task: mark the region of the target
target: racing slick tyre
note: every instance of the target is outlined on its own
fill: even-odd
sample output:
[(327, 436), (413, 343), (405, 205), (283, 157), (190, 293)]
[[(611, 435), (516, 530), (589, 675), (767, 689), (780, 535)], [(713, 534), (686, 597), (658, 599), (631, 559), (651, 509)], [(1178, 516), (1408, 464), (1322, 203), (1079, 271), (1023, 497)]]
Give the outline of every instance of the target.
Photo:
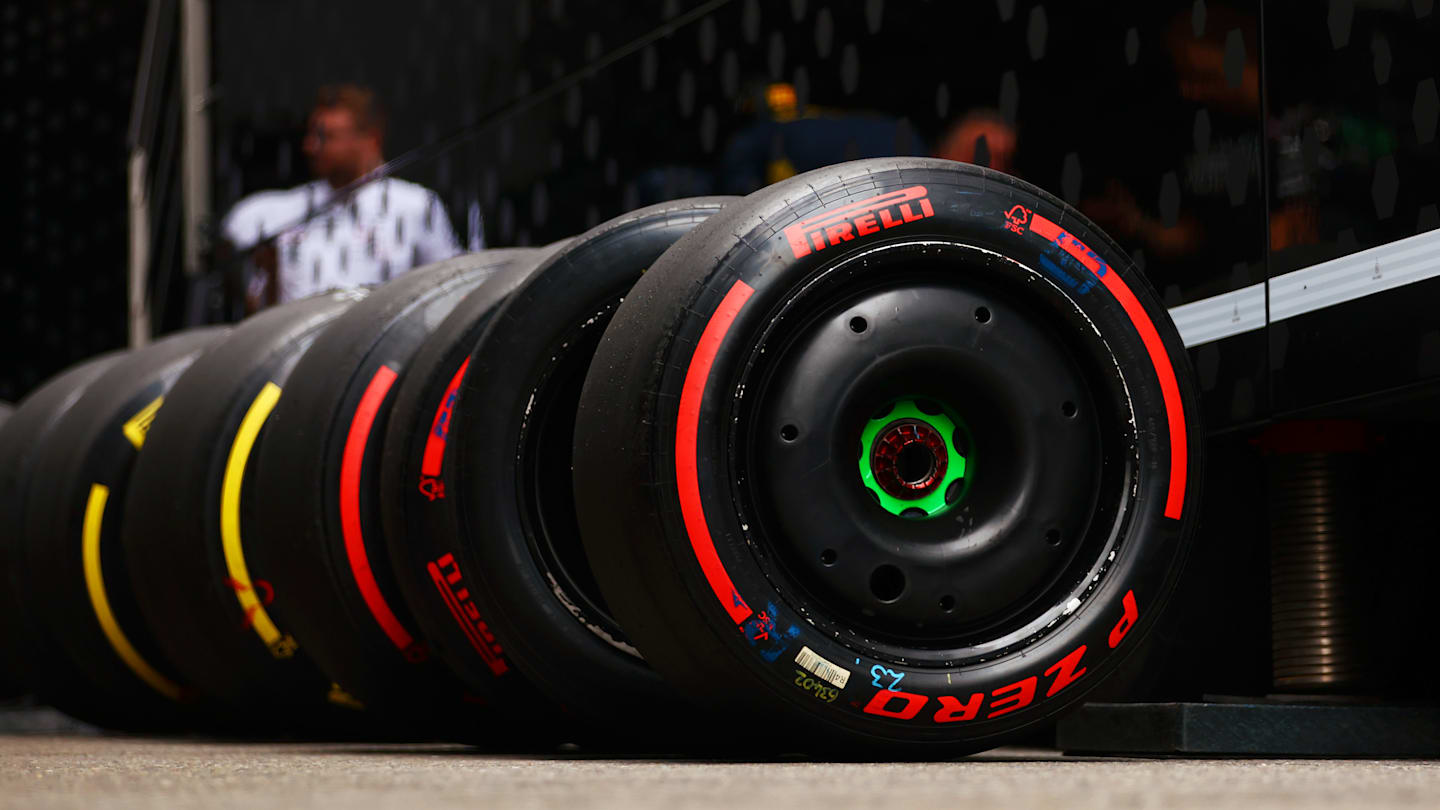
[(154, 631), (139, 612), (120, 535), (126, 519), (125, 500), (134, 463), (173, 383), (194, 360), (224, 337), (226, 329), (213, 327), (182, 332), (120, 357), (85, 389), (83, 397), (60, 418), (37, 453), (24, 506), (21, 567), (23, 600), (32, 608), (28, 618), (37, 624), (36, 632), (49, 634), (73, 663), (94, 701), (105, 705), (106, 724), (133, 731), (208, 726), (212, 720), (154, 641)]
[(655, 263), (616, 312), (590, 368), (576, 421), (575, 490), (584, 544), (605, 599), (648, 662), (684, 693), (719, 711), (721, 727), (751, 747), (894, 756), (948, 755), (992, 747), (1038, 726), (1100, 685), (1147, 633), (1173, 589), (1196, 520), (1201, 436), (1191, 375), (1180, 338), (1150, 286), (1113, 242), (1071, 208), (1025, 182), (985, 169), (938, 159), (862, 160), (809, 172), (754, 193), (698, 227)]
[(388, 550), (399, 588), (427, 640), (455, 674), (473, 689), (488, 690), (498, 681), (511, 681), (524, 677), (515, 673), (478, 611), (469, 616), (470, 595), (459, 578), (448, 580), (454, 561), (431, 549), (454, 549), (458, 535), (448, 493), (445, 449), (460, 382), (468, 368), (470, 352), (496, 311), (523, 280), (559, 246), (530, 249), (521, 248), (492, 251), (509, 255), (509, 263), (464, 299), (430, 335), (415, 356), (398, 388), (386, 432), (381, 470), (381, 513)]
[(65, 370), (22, 399), (0, 430), (0, 649), (4, 649), (4, 679), (15, 687), (6, 694), (33, 692), (41, 700), (76, 718), (98, 725), (116, 725), (120, 719), (111, 713), (103, 700), (96, 700), (73, 664), (69, 662), (53, 638), (38, 630), (38, 620), (30, 616), (33, 608), (23, 596), (28, 572), (20, 565), (23, 509), (37, 457), (60, 418), (74, 406), (89, 385), (123, 355), (117, 352), (96, 357)]
[[(7, 624), (14, 619), (0, 619), (5, 624), (0, 624), (0, 650), (6, 651), (5, 664), (0, 669), (0, 701), (12, 699), (24, 693), (24, 689), (19, 684), (13, 673), (14, 667), (9, 663), (14, 652), (20, 648), (13, 644), (15, 637)], [(8, 403), (0, 402), (0, 435), (3, 435), (3, 427), (15, 409)], [(6, 464), (5, 456), (0, 455), (0, 465)], [(4, 610), (6, 606), (0, 605), (0, 610)]]
[(289, 374), (319, 333), (366, 293), (361, 290), (315, 296), (263, 311), (241, 322), (220, 344), (193, 363), (166, 397), (166, 407), (184, 418), (157, 420), (150, 430), (131, 477), (121, 540), (141, 612), (154, 632), (158, 648), (195, 691), (234, 711), (253, 731), (282, 734), (321, 727), (332, 716), (331, 685), (293, 640), (286, 617), (278, 613), (266, 571), (252, 564), (246, 543), (264, 506), (254, 498), (254, 452), (266, 436), (265, 425), (288, 384)]
[[(398, 566), (410, 580), (412, 605), (452, 642), (446, 646), (461, 671), (513, 665), (572, 716), (589, 721), (581, 732), (583, 741), (608, 745), (659, 744), (659, 731), (679, 703), (671, 690), (645, 665), (610, 614), (588, 570), (575, 521), (570, 473), (575, 409), (585, 374), (606, 323), (640, 275), (677, 239), (720, 210), (731, 198), (697, 198), (649, 206), (610, 220), (575, 238), (536, 268), (490, 320), (476, 344), (474, 328), (445, 353), (408, 419), (394, 427), (408, 432), (404, 458), (391, 468), (398, 476), (387, 488), (404, 544), (395, 547)], [(458, 522), (458, 531), (426, 497), (441, 486)], [(426, 428), (444, 423), (451, 429), (444, 443), (422, 441)], [(443, 482), (427, 476), (427, 461), (445, 469)], [(455, 638), (463, 628), (470, 644)]]
[(247, 553), (272, 585), (276, 612), (293, 625), (288, 631), (344, 695), (424, 734), (463, 734), (483, 726), (481, 705), (493, 703), (496, 696), (466, 689), (431, 652), (398, 591), (380, 524), (380, 471), (384, 434), (396, 387), (423, 341), (460, 301), (505, 262), (482, 251), (422, 267), (380, 287), (330, 324), (316, 339), (292, 371), (284, 394), (269, 418), (265, 440), (255, 454), (256, 528), (246, 539)]

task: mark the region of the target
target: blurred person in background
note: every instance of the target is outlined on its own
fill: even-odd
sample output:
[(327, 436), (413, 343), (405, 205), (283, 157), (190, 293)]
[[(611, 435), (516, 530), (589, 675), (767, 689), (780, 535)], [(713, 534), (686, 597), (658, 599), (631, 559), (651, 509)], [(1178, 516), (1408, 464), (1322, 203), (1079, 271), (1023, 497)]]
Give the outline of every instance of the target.
[(221, 232), (230, 249), (248, 256), (242, 280), (247, 312), (325, 291), (385, 282), (415, 267), (452, 257), (462, 251), (439, 196), (421, 185), (390, 177), (363, 182), (384, 163), (385, 115), (373, 91), (351, 84), (324, 87), (318, 92), (302, 145), (315, 180), (292, 190), (259, 192), (237, 202), (221, 223)]
[(925, 146), (905, 121), (880, 113), (833, 109), (802, 103), (792, 83), (752, 83), (739, 102), (739, 112), (752, 120), (735, 134), (727, 144), (720, 160), (717, 186), (721, 194), (745, 194), (811, 169), (863, 158), (925, 154)]

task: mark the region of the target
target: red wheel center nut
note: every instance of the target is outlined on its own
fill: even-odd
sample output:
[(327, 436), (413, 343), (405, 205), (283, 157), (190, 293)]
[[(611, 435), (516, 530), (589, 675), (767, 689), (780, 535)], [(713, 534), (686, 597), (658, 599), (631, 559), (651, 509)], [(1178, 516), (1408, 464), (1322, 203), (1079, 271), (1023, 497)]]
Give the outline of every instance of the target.
[(871, 462), (876, 481), (886, 492), (895, 497), (908, 500), (921, 498), (928, 494), (943, 480), (948, 464), (948, 451), (943, 437), (931, 425), (911, 420), (901, 420), (884, 428), (876, 439)]

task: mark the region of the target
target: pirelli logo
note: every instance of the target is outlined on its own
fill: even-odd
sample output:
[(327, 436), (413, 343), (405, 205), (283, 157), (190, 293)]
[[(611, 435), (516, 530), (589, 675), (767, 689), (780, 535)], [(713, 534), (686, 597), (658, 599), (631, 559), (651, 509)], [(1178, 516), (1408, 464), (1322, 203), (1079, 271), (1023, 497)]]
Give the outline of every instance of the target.
[(437, 560), (427, 564), (427, 569), (443, 600), (473, 648), (495, 676), (499, 676), (508, 671), (509, 667), (503, 656), (503, 651), (495, 637), (481, 617), (466, 588), (458, 564), (448, 552)]
[(821, 213), (802, 220), (783, 230), (796, 259), (841, 243), (936, 215), (926, 187), (917, 185), (863, 200)]
[(123, 434), (137, 450), (141, 449), (149, 429), (163, 403), (163, 395), (150, 402), (123, 424), (122, 429)]

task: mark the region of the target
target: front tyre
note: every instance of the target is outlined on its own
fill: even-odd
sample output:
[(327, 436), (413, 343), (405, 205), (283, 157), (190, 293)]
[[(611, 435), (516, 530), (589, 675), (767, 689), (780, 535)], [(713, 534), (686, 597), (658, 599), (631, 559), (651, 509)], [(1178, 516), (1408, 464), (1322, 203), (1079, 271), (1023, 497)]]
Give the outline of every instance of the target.
[(742, 736), (764, 727), (755, 745), (930, 755), (996, 746), (1073, 704), (1108, 675), (1147, 631), (1173, 587), (1194, 525), (1201, 436), (1188, 365), (1178, 335), (1149, 285), (1115, 244), (1071, 208), (1021, 181), (973, 166), (928, 158), (857, 161), (800, 175), (735, 203), (682, 239), (655, 264), (616, 313), (586, 381), (577, 422), (574, 483), (585, 545), (605, 597), (649, 663), (691, 697), (719, 707)]

